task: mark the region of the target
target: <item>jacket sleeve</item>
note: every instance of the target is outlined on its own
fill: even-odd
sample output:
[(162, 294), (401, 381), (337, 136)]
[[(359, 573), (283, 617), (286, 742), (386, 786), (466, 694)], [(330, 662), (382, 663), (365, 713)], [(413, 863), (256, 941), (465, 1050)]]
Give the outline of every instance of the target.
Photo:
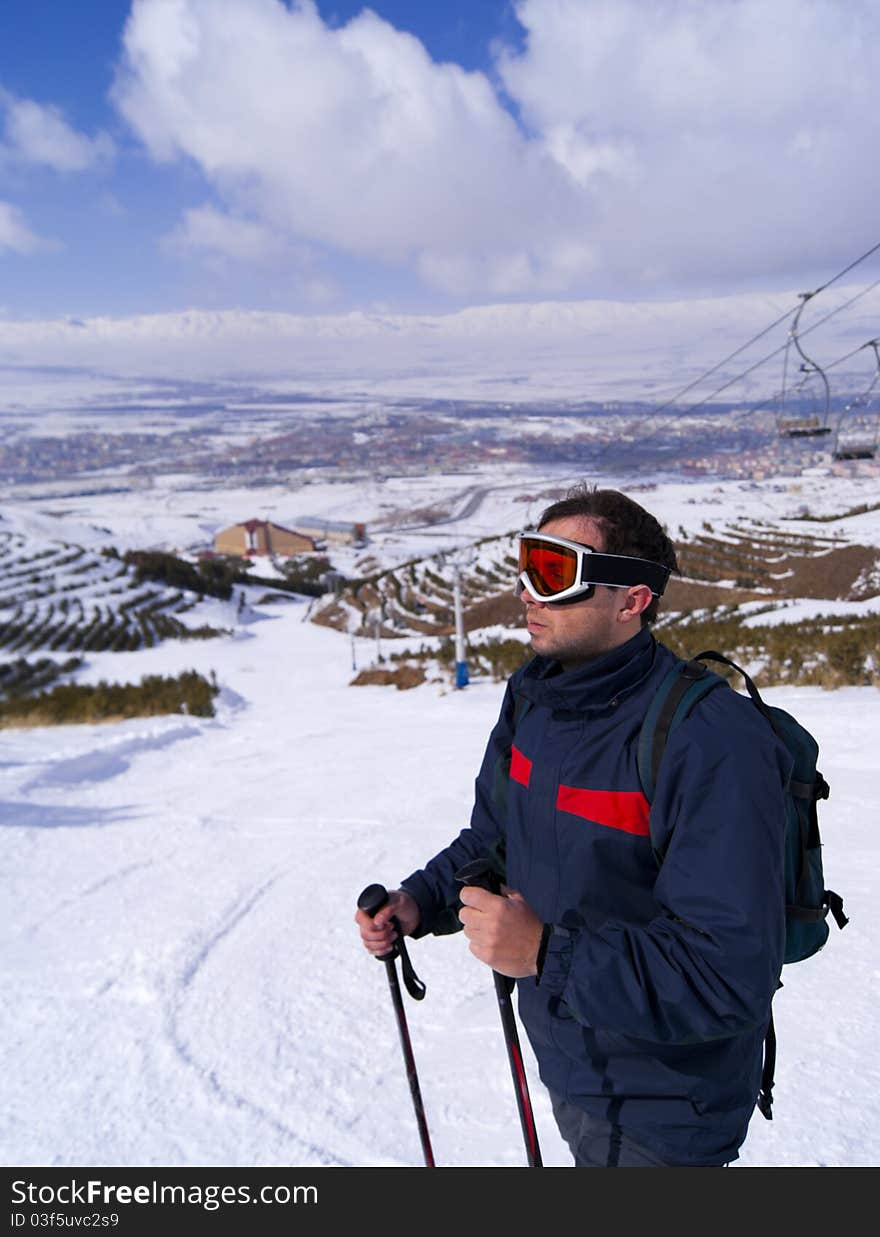
[(425, 868), (412, 874), (400, 884), (416, 901), (420, 910), (420, 924), (413, 936), (417, 938), (432, 932), (441, 934), (460, 930), (462, 925), (449, 909), (455, 905), (460, 885), (454, 879), (455, 873), (468, 862), (485, 856), (505, 835), (507, 777), (514, 729), (514, 694), (512, 682), (508, 682), (499, 717), (490, 736), (475, 786), (475, 800), (470, 823), (453, 842), (429, 861)]
[(669, 1044), (684, 1044), (726, 1037), (766, 1024), (782, 964), (785, 932), (784, 858), (785, 786), (791, 769), (788, 753), (750, 703), (731, 693), (714, 693), (673, 733), (663, 758), (651, 813), (654, 836), (667, 844), (654, 889), (658, 913), (647, 923), (635, 923), (580, 907), (566, 913), (551, 935), (539, 985), (551, 999), (563, 1002), (572, 1016), (590, 1027)]

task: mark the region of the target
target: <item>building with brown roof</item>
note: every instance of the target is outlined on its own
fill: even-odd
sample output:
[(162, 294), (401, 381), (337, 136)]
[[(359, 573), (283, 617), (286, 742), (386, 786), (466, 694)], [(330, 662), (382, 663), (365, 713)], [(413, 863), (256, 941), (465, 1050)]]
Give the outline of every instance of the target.
[(313, 538), (293, 530), (288, 529), (266, 520), (253, 519), (228, 527), (215, 535), (214, 547), (216, 553), (242, 557), (271, 556), (287, 557), (316, 550), (316, 543)]

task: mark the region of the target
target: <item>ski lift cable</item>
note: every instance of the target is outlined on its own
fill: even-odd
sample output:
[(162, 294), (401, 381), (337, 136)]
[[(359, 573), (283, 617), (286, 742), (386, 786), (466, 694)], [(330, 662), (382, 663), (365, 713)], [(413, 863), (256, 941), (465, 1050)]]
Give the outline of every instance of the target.
[(824, 284), (815, 290), (814, 295), (824, 291), (848, 273), (858, 265), (880, 249), (880, 242), (878, 242), (867, 251), (834, 276)]
[[(766, 363), (788, 347), (787, 343), (778, 346), (745, 370), (723, 384), (698, 402), (671, 414), (658, 422), (656, 418), (677, 401), (681, 394), (697, 385), (726, 362), (720, 362), (670, 400), (656, 408), (636, 422), (633, 429), (638, 430), (650, 420), (651, 427), (642, 437), (642, 441), (649, 440), (663, 429), (697, 410), (716, 396)], [(730, 356), (735, 356), (776, 326), (796, 312), (798, 307), (794, 307)], [(609, 442), (598, 453), (596, 459), (598, 463), (609, 450), (613, 444)]]
[[(805, 335), (818, 328), (831, 318), (863, 297), (880, 285), (880, 279), (878, 279), (807, 328), (803, 333)], [(741, 414), (736, 414), (737, 418), (744, 417), (761, 410), (778, 399), (783, 392), (777, 391), (770, 396), (762, 398)], [(832, 369), (841, 364), (870, 344), (868, 343), (861, 345), (826, 365), (825, 370)], [(764, 360), (770, 359), (788, 346), (788, 342), (778, 348), (775, 353), (768, 354)], [(711, 398), (725, 388), (721, 387), (706, 398)], [(739, 376), (744, 378), (751, 370)], [(803, 382), (795, 389), (800, 390)], [(739, 379), (732, 379), (733, 383)]]
[[(791, 340), (787, 339), (785, 343), (778, 346), (750, 366), (715, 389), (698, 402), (667, 418), (656, 426), (657, 430), (677, 420), (698, 410), (717, 396), (750, 374), (788, 349)], [(820, 318), (801, 333), (801, 337), (809, 334), (880, 285), (880, 278)], [(772, 396), (763, 399), (743, 414), (736, 415), (747, 415), (760, 409), (779, 398), (781, 393), (777, 391)], [(864, 346), (860, 344), (859, 348), (826, 366), (826, 370), (831, 368), (847, 359)], [(798, 310), (791, 310), (792, 314)], [(802, 382), (796, 389), (800, 389)]]
[[(878, 341), (871, 340), (853, 349), (847, 353), (826, 365), (826, 369), (831, 369), (841, 364), (866, 348)], [(878, 379), (875, 375), (872, 385)]]
[[(752, 414), (765, 408), (779, 398), (781, 392), (777, 391), (774, 395), (763, 398), (745, 410), (732, 414), (735, 420), (744, 419)], [(862, 344), (825, 365), (826, 371), (830, 370), (850, 359), (869, 345)], [(800, 391), (807, 383), (811, 375), (807, 375), (792, 389), (796, 392)]]
[[(796, 305), (780, 316), (746, 342), (677, 392), (653, 410), (649, 415), (653, 417), (663, 412), (683, 396), (749, 347), (778, 326), (788, 318), (797, 313), (802, 306)], [(880, 249), (880, 240), (876, 244), (812, 292), (806, 295), (808, 299), (819, 295)], [(811, 327), (802, 334), (807, 334), (815, 327)]]
[[(653, 426), (643, 439), (649, 439), (666, 426), (698, 410), (711, 400), (789, 348), (791, 342), (790, 335), (784, 344), (779, 346), (749, 367), (711, 392), (698, 402), (660, 421), (655, 419), (674, 404), (685, 394), (704, 381), (729, 361), (744, 351), (788, 318), (799, 313), (805, 303), (802, 299), (801, 304), (793, 307), (769, 324), (745, 343), (635, 423), (635, 431), (650, 420)], [(811, 293), (801, 294), (802, 298), (811, 299), (823, 292), (880, 249), (880, 241)], [(808, 334), (866, 295), (880, 284), (880, 278), (818, 320), (805, 330), (801, 336)], [(760, 401), (747, 411), (746, 416), (780, 397), (778, 392), (768, 399)], [(609, 441), (596, 455), (597, 464), (609, 451), (613, 445)]]
[[(734, 377), (712, 392), (698, 403), (689, 407), (685, 412), (689, 413), (695, 411), (714, 397), (787, 349), (789, 345), (788, 339), (785, 344), (780, 345), (740, 374)], [(832, 318), (879, 286), (880, 278), (826, 314), (800, 333), (802, 338), (817, 329)], [(850, 353), (825, 366), (826, 371), (853, 355), (865, 345), (861, 345)], [(780, 393), (778, 392), (768, 399), (761, 401), (754, 410), (778, 398)]]
[(796, 305), (785, 312), (750, 339), (677, 392), (662, 404), (652, 410), (651, 417), (655, 416), (663, 412), (717, 371), (797, 312)]
[[(651, 429), (643, 436), (643, 441), (652, 437), (662, 429), (685, 417), (694, 413), (718, 395), (748, 376), (787, 349), (788, 345), (788, 340), (785, 344), (779, 345), (747, 368), (722, 384), (698, 402), (667, 417), (663, 420), (658, 422), (654, 421), (655, 413), (651, 414)], [(637, 424), (636, 428), (650, 418), (647, 417)]]

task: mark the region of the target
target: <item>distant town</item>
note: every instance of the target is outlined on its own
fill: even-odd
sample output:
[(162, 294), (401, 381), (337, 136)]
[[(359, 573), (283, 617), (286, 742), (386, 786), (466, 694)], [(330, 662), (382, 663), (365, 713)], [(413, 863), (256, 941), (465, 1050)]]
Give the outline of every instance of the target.
[[(4, 431), (0, 454), (0, 483), (10, 486), (52, 481), (149, 486), (153, 478), (177, 472), (198, 475), (204, 484), (268, 485), (301, 480), (309, 472), (341, 471), (378, 476), (471, 471), (489, 462), (538, 465), (563, 463), (585, 471), (649, 469), (672, 475), (755, 479), (817, 466), (854, 475), (879, 475), (875, 425), (867, 431), (874, 444), (857, 459), (834, 458), (845, 408), (833, 408), (824, 435), (788, 437), (770, 411), (756, 417), (734, 405), (716, 405), (691, 415), (672, 412), (657, 417), (648, 406), (603, 403), (520, 405), (442, 400), (358, 405), (303, 400), (299, 408), (293, 395), (286, 406), (262, 398), (258, 404), (237, 403), (234, 408), (208, 401), (198, 408), (169, 401), (158, 412), (154, 404), (82, 410), (74, 415), (65, 434), (36, 433), (39, 417), (24, 425), (20, 415), (0, 417)], [(141, 428), (124, 428), (130, 418)]]

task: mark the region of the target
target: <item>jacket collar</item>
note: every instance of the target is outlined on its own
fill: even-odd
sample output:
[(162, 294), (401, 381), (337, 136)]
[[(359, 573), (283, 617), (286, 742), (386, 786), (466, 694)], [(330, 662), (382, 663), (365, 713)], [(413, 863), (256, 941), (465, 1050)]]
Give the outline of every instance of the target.
[(572, 670), (564, 671), (557, 660), (536, 656), (525, 668), (517, 691), (533, 703), (557, 710), (581, 712), (605, 708), (633, 690), (650, 674), (655, 662), (657, 646), (650, 629), (644, 628), (625, 644), (598, 658)]

